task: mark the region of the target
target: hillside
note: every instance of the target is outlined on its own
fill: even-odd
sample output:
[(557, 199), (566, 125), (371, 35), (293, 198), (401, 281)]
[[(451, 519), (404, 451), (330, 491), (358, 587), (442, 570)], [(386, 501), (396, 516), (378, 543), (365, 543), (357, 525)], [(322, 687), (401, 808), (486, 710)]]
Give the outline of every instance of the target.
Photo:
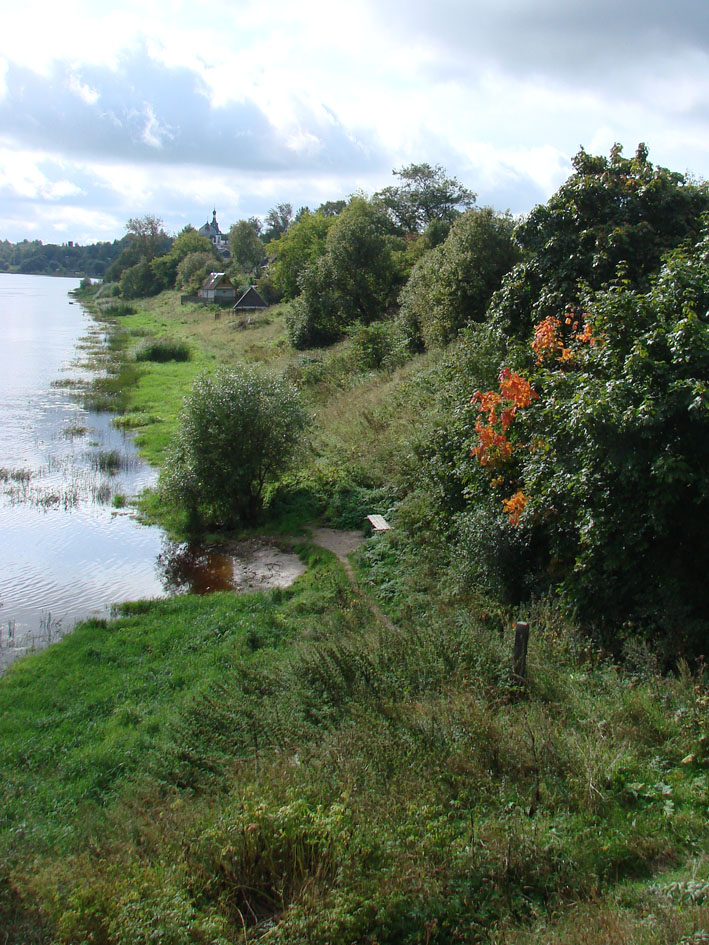
[[(707, 940), (709, 905), (705, 544), (708, 350), (706, 192), (651, 167), (640, 150), (634, 159), (577, 157), (577, 176), (515, 231), (520, 255), (481, 314), (479, 268), (470, 262), (497, 224), (489, 214), (462, 217), (438, 246), (420, 246), (397, 304), (370, 320), (349, 317), (338, 282), (326, 305), (316, 291), (248, 317), (180, 302), (174, 290), (126, 303), (94, 289), (90, 301), (107, 321), (109, 345), (91, 353), (106, 373), (85, 395), (112, 410), (153, 463), (169, 467), (176, 457), (175, 434), (184, 435), (183, 404), (197, 377), (243, 367), (288, 379), (310, 417), (306, 446), (286, 473), (267, 485), (260, 524), (225, 527), (202, 502), (210, 542), (263, 533), (297, 551), (308, 569), (288, 590), (134, 602), (111, 621), (89, 621), (49, 650), (25, 658), (0, 680), (0, 926), (12, 943), (307, 943), (557, 945), (696, 945)], [(394, 528), (369, 537), (350, 558), (351, 569), (311, 541), (310, 527), (357, 528), (371, 512), (386, 515)], [(141, 510), (180, 536), (195, 525), (163, 481)], [(360, 203), (320, 248), (319, 273), (338, 264), (340, 245), (375, 213)], [(531, 626), (526, 676), (512, 672), (515, 622)], [(336, 334), (320, 347), (301, 346), (303, 325)], [(392, 255), (392, 278), (401, 282), (407, 266)]]

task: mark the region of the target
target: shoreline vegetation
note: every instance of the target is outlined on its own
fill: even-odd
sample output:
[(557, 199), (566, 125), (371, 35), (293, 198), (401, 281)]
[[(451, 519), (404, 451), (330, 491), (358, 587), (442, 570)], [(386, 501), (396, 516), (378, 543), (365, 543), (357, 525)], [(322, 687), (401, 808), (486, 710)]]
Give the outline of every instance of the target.
[[(159, 467), (169, 455), (184, 399), (202, 373), (242, 366), (278, 374), (296, 386), (311, 420), (311, 437), (297, 465), (267, 486), (260, 525), (209, 533), (218, 542), (264, 534), (292, 539), (307, 570), (290, 587), (241, 596), (227, 593), (126, 603), (113, 621), (88, 621), (50, 650), (23, 658), (0, 682), (0, 922), (8, 941), (25, 945), (226, 945), (233, 942), (299, 945), (453, 945), (459, 941), (495, 945), (701, 945), (709, 927), (709, 691), (703, 660), (679, 636), (673, 651), (628, 620), (610, 641), (581, 622), (547, 586), (512, 600), (471, 578), (492, 537), (504, 544), (506, 574), (522, 581), (519, 533), (509, 523), (525, 513), (522, 499), (495, 518), (472, 520), (467, 503), (507, 498), (510, 468), (491, 461), (517, 449), (529, 465), (548, 455), (522, 437), (536, 392), (520, 373), (533, 363), (522, 327), (509, 329), (503, 353), (515, 369), (499, 370), (500, 306), (530, 303), (521, 276), (497, 296), (487, 325), (401, 354), (399, 323), (354, 325), (328, 346), (299, 349), (292, 344), (292, 309), (281, 303), (251, 318), (180, 303), (174, 290), (132, 300), (125, 314), (100, 313), (101, 300), (87, 300), (107, 322), (104, 373), (85, 395), (116, 414), (116, 423), (135, 433), (141, 454)], [(581, 324), (551, 324), (534, 334), (538, 390), (581, 390), (598, 358), (611, 359), (616, 294), (592, 299), (606, 319), (603, 345)], [(359, 528), (368, 513), (384, 514), (395, 526), (387, 533), (370, 535), (344, 562), (309, 539), (308, 527)], [(140, 500), (141, 513), (182, 536), (190, 520), (155, 493)], [(659, 289), (690, 278), (678, 255), (652, 290), (658, 311), (668, 304)], [(524, 679), (512, 669), (517, 620), (531, 627)], [(682, 337), (688, 347), (702, 332), (691, 312)], [(632, 303), (640, 311), (650, 297), (637, 290)], [(438, 312), (452, 300), (442, 292)]]

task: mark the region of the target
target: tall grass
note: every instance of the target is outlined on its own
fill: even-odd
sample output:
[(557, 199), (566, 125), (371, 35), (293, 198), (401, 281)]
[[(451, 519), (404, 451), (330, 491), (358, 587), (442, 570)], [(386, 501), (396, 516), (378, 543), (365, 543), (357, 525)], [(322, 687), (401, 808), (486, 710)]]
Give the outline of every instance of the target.
[[(375, 537), (366, 546), (357, 567), (361, 584), (353, 589), (327, 553), (306, 551), (312, 570), (290, 590), (236, 599), (229, 595), (135, 604), (114, 623), (88, 623), (47, 655), (30, 659), (0, 683), (0, 709), (12, 708), (13, 721), (1, 725), (5, 863), (11, 864), (13, 914), (29, 922), (36, 902), (55, 942), (95, 941), (332, 942), (532, 942), (534, 929), (549, 941), (620, 942), (619, 929), (639, 929), (653, 889), (663, 889), (662, 923), (689, 935), (704, 913), (706, 818), (706, 687), (687, 667), (674, 679), (627, 674), (587, 646), (548, 604), (526, 613), (533, 627), (527, 688), (521, 690), (511, 674), (511, 631), (476, 602), (435, 587), (398, 539)], [(386, 627), (374, 618), (361, 588), (368, 588), (398, 624)], [(670, 863), (678, 869), (670, 881), (661, 875)]]
[(136, 351), (135, 355), (136, 361), (149, 361), (160, 362), (175, 361), (182, 362), (191, 360), (191, 350), (187, 344), (180, 342), (164, 340), (155, 340), (157, 341), (147, 342)]

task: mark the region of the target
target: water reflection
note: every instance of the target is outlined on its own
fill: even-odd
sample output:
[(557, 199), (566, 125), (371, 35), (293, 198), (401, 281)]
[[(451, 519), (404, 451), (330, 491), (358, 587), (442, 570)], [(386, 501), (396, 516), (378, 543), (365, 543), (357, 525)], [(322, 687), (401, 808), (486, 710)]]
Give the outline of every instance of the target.
[(157, 556), (157, 573), (164, 591), (168, 594), (188, 593), (205, 594), (216, 591), (234, 589), (234, 561), (232, 557), (204, 547), (193, 542), (179, 543), (165, 539), (161, 553)]
[(203, 594), (221, 590), (234, 590), (244, 592), (286, 587), (307, 570), (298, 555), (291, 551), (284, 551), (267, 541), (256, 539), (234, 543), (224, 550), (209, 548), (193, 543), (178, 543), (165, 539), (158, 560), (158, 571), (162, 585), (166, 593), (192, 593)]

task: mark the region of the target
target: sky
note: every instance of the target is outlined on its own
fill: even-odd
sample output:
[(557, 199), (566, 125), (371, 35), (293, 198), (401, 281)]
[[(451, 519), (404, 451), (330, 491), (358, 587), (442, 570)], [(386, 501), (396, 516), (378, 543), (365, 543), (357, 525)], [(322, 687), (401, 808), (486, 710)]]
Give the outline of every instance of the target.
[(222, 231), (241, 218), (266, 215), (278, 202), (311, 207), (358, 192), (370, 194), (395, 182), (391, 172), (412, 163), (439, 165), (477, 195), (477, 203), (521, 215), (547, 200), (571, 173), (571, 159), (579, 149), (605, 155), (616, 141), (632, 156), (639, 142), (647, 143), (652, 162), (703, 179), (709, 177), (709, 3), (705, 0), (292, 0), (28, 0), (11, 4), (5, 0), (0, 33), (0, 239), (86, 243), (122, 237), (129, 217), (158, 215), (169, 233), (207, 222), (215, 208)]

